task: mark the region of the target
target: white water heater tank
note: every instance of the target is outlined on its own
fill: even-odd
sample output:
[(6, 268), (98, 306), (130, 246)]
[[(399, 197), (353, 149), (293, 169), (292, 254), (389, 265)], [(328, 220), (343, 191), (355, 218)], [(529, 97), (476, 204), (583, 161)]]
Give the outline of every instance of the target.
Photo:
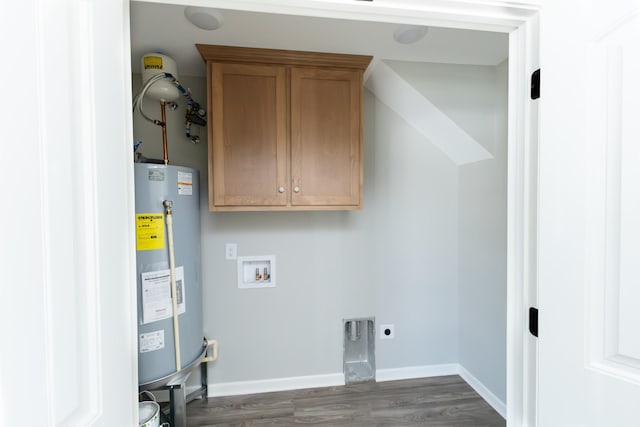
[[(142, 56), (141, 61), (142, 79), (143, 85), (152, 77), (158, 74), (165, 73), (170, 73), (178, 80), (177, 67), (176, 62), (168, 56), (157, 53), (149, 53)], [(166, 79), (161, 79), (152, 85), (147, 91), (146, 96), (150, 97), (159, 101), (174, 102), (178, 100), (180, 96), (180, 92), (170, 80)]]

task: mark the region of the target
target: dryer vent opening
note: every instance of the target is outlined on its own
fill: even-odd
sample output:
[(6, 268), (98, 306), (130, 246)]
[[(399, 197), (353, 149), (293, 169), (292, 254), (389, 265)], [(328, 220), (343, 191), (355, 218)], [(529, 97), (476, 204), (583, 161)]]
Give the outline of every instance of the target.
[(373, 318), (365, 318), (363, 319), (345, 319), (343, 322), (344, 346), (344, 372), (346, 384), (351, 384), (371, 381), (375, 381), (375, 322)]

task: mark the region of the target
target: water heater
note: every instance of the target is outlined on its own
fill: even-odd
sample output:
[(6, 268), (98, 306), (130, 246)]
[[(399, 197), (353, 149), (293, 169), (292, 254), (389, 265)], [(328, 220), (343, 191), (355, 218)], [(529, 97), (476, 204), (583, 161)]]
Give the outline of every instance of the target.
[[(177, 373), (176, 352), (179, 351), (180, 368), (184, 368), (196, 361), (205, 348), (203, 332), (199, 200), (199, 180), (198, 171), (192, 168), (166, 165), (135, 163), (136, 250), (138, 309), (138, 379), (140, 385), (152, 383)], [(174, 254), (174, 265), (178, 319), (179, 345), (176, 351), (170, 274), (169, 239), (164, 203), (171, 201), (172, 230)]]

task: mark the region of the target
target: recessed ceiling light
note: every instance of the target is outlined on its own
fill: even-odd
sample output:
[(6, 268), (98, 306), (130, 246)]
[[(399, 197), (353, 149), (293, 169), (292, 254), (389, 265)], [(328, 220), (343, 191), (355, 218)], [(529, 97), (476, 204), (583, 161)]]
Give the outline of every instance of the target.
[(424, 26), (410, 25), (403, 25), (396, 29), (394, 33), (394, 40), (399, 43), (404, 44), (409, 44), (414, 43), (418, 41), (424, 37), (427, 33), (428, 27)]
[(190, 6), (185, 8), (184, 14), (188, 21), (195, 26), (204, 30), (215, 30), (222, 26), (223, 22), (223, 17), (217, 10), (209, 8), (197, 7), (192, 7)]

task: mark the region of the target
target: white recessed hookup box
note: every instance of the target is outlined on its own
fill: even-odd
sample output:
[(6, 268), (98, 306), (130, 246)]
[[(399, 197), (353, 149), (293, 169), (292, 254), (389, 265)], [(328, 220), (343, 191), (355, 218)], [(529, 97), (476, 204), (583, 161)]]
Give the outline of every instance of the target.
[(265, 255), (263, 256), (247, 256), (237, 257), (237, 272), (238, 288), (264, 288), (276, 286), (276, 280), (275, 255)]

